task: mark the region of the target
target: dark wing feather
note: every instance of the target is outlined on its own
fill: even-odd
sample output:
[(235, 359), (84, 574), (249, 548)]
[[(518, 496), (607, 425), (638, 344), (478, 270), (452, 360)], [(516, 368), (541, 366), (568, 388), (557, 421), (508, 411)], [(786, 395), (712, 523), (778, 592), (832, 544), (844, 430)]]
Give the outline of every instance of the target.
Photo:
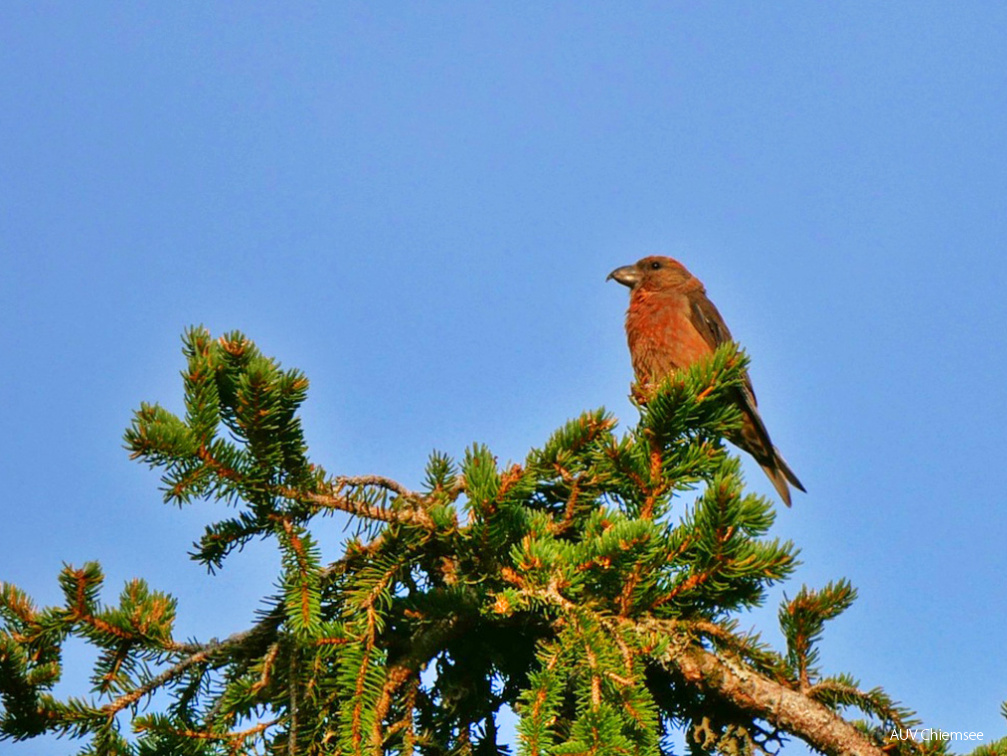
[[(719, 311), (706, 295), (703, 289), (689, 292), (691, 323), (713, 350), (722, 344), (732, 340), (731, 334)], [(757, 403), (754, 391), (749, 377), (746, 371), (745, 380), (747, 391), (751, 401), (750, 414), (754, 412)]]
[(696, 330), (710, 346), (711, 350), (732, 339), (730, 332), (716, 307), (708, 298), (703, 290), (699, 289), (688, 293), (690, 308), (691, 321)]

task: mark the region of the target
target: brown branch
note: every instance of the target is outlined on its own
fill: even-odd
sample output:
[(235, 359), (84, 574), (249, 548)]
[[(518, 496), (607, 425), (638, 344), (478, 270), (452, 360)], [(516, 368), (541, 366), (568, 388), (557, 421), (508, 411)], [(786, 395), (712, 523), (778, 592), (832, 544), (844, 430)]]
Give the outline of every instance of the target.
[(193, 654), (187, 658), (155, 677), (145, 684), (109, 703), (102, 707), (101, 711), (106, 714), (113, 715), (124, 708), (131, 705), (145, 695), (151, 693), (192, 666), (207, 660), (215, 649), (208, 649)]
[(414, 508), (395, 510), (374, 505), (354, 499), (352, 495), (309, 493), (286, 487), (276, 487), (275, 492), (283, 497), (324, 508), (340, 510), (367, 519), (418, 526), (427, 529), (433, 529), (434, 525), (433, 521), (427, 513), (420, 509)]
[(213, 456), (205, 444), (201, 444), (197, 452), (199, 459), (219, 477), (229, 481), (240, 480), (241, 476), (236, 470), (225, 465)]
[[(836, 756), (883, 756), (883, 751), (870, 742), (866, 736), (830, 709), (802, 693), (767, 677), (734, 658), (708, 651), (692, 641), (679, 628), (678, 641), (670, 644), (662, 662), (682, 675), (687, 684), (731, 702), (738, 709), (768, 722), (778, 729), (797, 736), (819, 751)], [(670, 623), (650, 621), (638, 624), (637, 629), (649, 634), (654, 632), (666, 634)]]
[(502, 502), (505, 496), (516, 483), (520, 481), (524, 473), (523, 468), (517, 464), (513, 464), (510, 468), (502, 473), (500, 486), (494, 501), (498, 503)]
[[(279, 496), (329, 509), (336, 509), (369, 519), (415, 525), (428, 529), (433, 529), (433, 521), (424, 511), (414, 506), (428, 503), (427, 497), (410, 490), (396, 481), (380, 475), (363, 475), (359, 476), (340, 476), (335, 479), (331, 494), (309, 493), (288, 487), (278, 486), (272, 489)], [(340, 494), (345, 487), (353, 489), (373, 487), (392, 493), (397, 497), (414, 504), (413, 508), (401, 510), (391, 510), (354, 499), (352, 494)], [(238, 472), (224, 465), (212, 455), (204, 444), (196, 452), (201, 461), (219, 477), (231, 481), (240, 481), (241, 477)], [(462, 490), (463, 485), (457, 481), (451, 492), (454, 497)]]
[(618, 464), (619, 460), (618, 450), (613, 441), (605, 449), (606, 456), (611, 460), (618, 470), (624, 474), (633, 482), (636, 487), (642, 491), (647, 490), (648, 486), (646, 482), (639, 475), (636, 471), (629, 467), (624, 467)]
[(357, 488), (368, 486), (381, 488), (391, 492), (404, 499), (415, 501), (423, 500), (423, 496), (408, 489), (392, 479), (378, 475), (364, 475), (362, 476), (340, 476), (335, 479), (335, 489), (338, 491), (347, 486)]
[(413, 675), (409, 680), (403, 699), (403, 717), (389, 726), (385, 734), (385, 742), (399, 731), (404, 731), (402, 754), (412, 754), (412, 744), (415, 738), (414, 727), (414, 713), (420, 680), (418, 675)]
[[(553, 532), (560, 534), (564, 532), (572, 525), (576, 512), (576, 507), (580, 489), (581, 478), (577, 477), (569, 481), (570, 489), (565, 508), (564, 516), (561, 522), (557, 524), (553, 523), (552, 528)], [(567, 473), (563, 478), (565, 479), (569, 477)]]
[(679, 595), (699, 587), (714, 575), (715, 570), (705, 570), (698, 573), (693, 573), (684, 581), (675, 586), (672, 590), (652, 603), (651, 610), (671, 601)]
[(648, 486), (646, 499), (639, 515), (641, 519), (652, 519), (654, 506), (658, 495), (663, 491), (666, 485), (662, 471), (663, 461), (662, 449), (652, 434), (648, 434), (648, 439), (651, 449), (649, 457), (650, 465), (650, 481), (659, 481), (656, 485)]
[(251, 686), (251, 691), (256, 693), (267, 686), (270, 681), (272, 667), (280, 651), (279, 642), (277, 641), (270, 645), (269, 649), (263, 659), (263, 665), (259, 680)]
[(157, 731), (168, 732), (178, 736), (202, 740), (238, 742), (252, 737), (281, 722), (282, 718), (272, 720), (260, 723), (242, 731), (235, 731), (224, 733), (214, 733), (203, 731), (172, 729), (174, 728), (160, 729)]
[[(392, 705), (392, 698), (401, 686), (411, 679), (418, 676), (418, 666), (414, 669), (410, 659), (407, 663), (394, 665), (388, 671), (381, 695), (375, 707), (375, 713), (371, 741), (373, 751), (377, 754), (381, 753), (385, 735), (382, 730), (382, 725)], [(411, 718), (411, 712), (406, 715)]]
[(636, 562), (630, 574), (626, 579), (617, 601), (619, 606), (619, 615), (624, 617), (628, 615), (632, 606), (632, 595), (639, 582), (641, 570), (641, 565)]
[(449, 496), (452, 501), (462, 493), (465, 492), (467, 484), (464, 475), (457, 475), (453, 484), (446, 492)]
[(117, 675), (129, 653), (131, 649), (131, 644), (127, 642), (119, 646), (114, 655), (114, 660), (108, 673), (102, 676), (103, 681), (101, 688), (101, 692), (107, 692), (115, 680)]
[(255, 634), (274, 631), (276, 623), (283, 619), (274, 614), (265, 618), (252, 628), (232, 635), (222, 641), (212, 641), (205, 644), (182, 646), (180, 648), (190, 652), (190, 655), (136, 689), (103, 706), (101, 710), (104, 714), (113, 715), (131, 705), (144, 696), (153, 692), (191, 667), (207, 660), (224, 650), (242, 643)]
[[(334, 479), (330, 493), (303, 492), (289, 487), (277, 487), (274, 492), (284, 497), (319, 507), (338, 510), (369, 519), (416, 526), (429, 530), (435, 528), (434, 521), (424, 509), (434, 503), (434, 497), (414, 492), (392, 479), (377, 475), (341, 476)], [(409, 508), (392, 509), (362, 501), (354, 496), (355, 490), (368, 487), (377, 488), (392, 493), (396, 498), (412, 504)], [(459, 478), (449, 492), (451, 499), (456, 498), (465, 486)], [(342, 493), (344, 488), (349, 488), (350, 492)]]
[[(389, 666), (381, 694), (375, 706), (375, 713), (371, 741), (373, 752), (380, 755), (384, 743), (397, 730), (407, 727), (407, 736), (411, 730), (416, 692), (420, 683), (420, 672), (445, 644), (447, 640), (462, 632), (462, 623), (455, 615), (446, 621), (438, 622), (410, 637), (404, 653)], [(404, 717), (383, 730), (383, 724), (392, 708), (394, 696), (404, 685), (414, 686), (406, 697)]]

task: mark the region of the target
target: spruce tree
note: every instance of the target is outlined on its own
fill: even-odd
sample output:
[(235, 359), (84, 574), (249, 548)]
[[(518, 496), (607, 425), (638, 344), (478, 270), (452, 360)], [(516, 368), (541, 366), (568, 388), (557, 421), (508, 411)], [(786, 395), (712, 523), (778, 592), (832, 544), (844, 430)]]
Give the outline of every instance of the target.
[[(298, 413), (309, 385), (302, 372), (282, 369), (237, 331), (215, 339), (200, 327), (184, 334), (185, 417), (142, 403), (124, 437), (131, 456), (161, 471), (167, 503), (225, 502), (231, 515), (208, 525), (192, 556), (212, 572), (251, 539), (269, 538), (281, 555), (282, 570), (274, 586), (264, 587), (264, 609), (253, 624), (218, 642), (182, 642), (172, 636), (177, 601), (138, 579), (128, 583), (114, 605), (102, 602), (103, 575), (97, 563), (66, 567), (59, 577), (65, 603), (43, 609), (10, 583), (0, 587), (0, 737), (19, 740), (51, 731), (84, 740), (81, 754), (189, 755), (254, 754), (489, 756), (510, 752), (497, 735), (500, 710), (511, 706), (519, 718), (516, 751), (523, 756), (656, 756), (670, 753), (669, 733), (682, 729), (692, 754), (772, 754), (791, 736), (829, 754), (941, 753), (944, 745), (891, 739), (890, 733), (919, 724), (880, 689), (865, 690), (849, 675), (825, 675), (818, 667), (818, 645), (826, 622), (851, 605), (856, 592), (846, 580), (799, 590), (779, 608), (786, 649), (779, 652), (739, 626), (738, 618), (795, 570), (797, 548), (770, 536), (775, 514), (769, 501), (744, 491), (737, 461), (722, 443), (741, 420), (728, 396), (742, 381), (747, 358), (731, 344), (720, 348), (712, 359), (668, 380), (625, 434), (605, 410), (590, 411), (567, 423), (519, 464), (500, 465), (490, 450), (476, 444), (457, 459), (433, 452), (420, 491), (383, 476), (334, 476), (309, 459)], [(73, 635), (100, 649), (91, 696), (58, 700), (49, 692), (60, 677), (62, 646)], [(359, 526), (338, 561), (323, 564), (312, 528), (317, 517), (347, 512)], [(155, 693), (160, 710), (140, 711)]]

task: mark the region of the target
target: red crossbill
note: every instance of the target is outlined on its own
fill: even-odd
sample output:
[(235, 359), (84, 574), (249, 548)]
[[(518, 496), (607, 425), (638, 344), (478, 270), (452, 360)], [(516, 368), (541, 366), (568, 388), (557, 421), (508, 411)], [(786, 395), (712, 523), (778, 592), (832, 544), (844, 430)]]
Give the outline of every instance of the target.
[[(707, 297), (704, 285), (680, 263), (670, 257), (652, 256), (613, 271), (608, 277), (631, 288), (630, 303), (626, 317), (626, 331), (633, 366), (640, 393), (644, 396), (675, 370), (683, 369), (711, 355), (717, 346), (733, 339), (719, 312)], [(750, 379), (746, 373), (744, 386), (737, 391), (734, 400), (742, 413), (742, 428), (728, 440), (753, 456), (768, 476), (784, 502), (790, 507), (791, 498), (788, 482), (804, 492), (803, 486), (774, 445), (759, 414)]]

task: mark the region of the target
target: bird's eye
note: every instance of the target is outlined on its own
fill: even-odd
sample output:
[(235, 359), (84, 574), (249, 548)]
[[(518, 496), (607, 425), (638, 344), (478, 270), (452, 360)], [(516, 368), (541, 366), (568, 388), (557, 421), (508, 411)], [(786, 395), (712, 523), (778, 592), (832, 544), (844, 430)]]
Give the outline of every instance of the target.
[(654, 270), (659, 270), (662, 266), (661, 262), (657, 261), (654, 261), (650, 263), (650, 268)]

